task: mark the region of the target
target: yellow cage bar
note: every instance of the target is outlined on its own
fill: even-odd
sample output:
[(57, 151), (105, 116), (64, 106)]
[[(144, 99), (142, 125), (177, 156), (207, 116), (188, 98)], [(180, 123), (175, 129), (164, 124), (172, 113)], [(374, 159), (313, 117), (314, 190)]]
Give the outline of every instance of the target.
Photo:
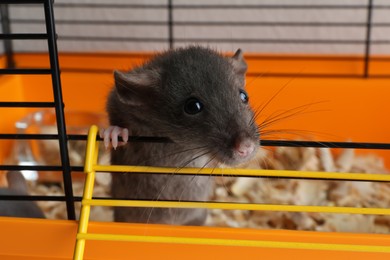
[(255, 240), (242, 240), (190, 237), (153, 236), (145, 235), (132, 235), (110, 234), (88, 233), (89, 212), (91, 206), (116, 206), (186, 208), (194, 208), (196, 207), (207, 208), (257, 210), (276, 211), (309, 212), (340, 213), (353, 214), (375, 214), (390, 215), (390, 209), (370, 208), (337, 207), (329, 206), (325, 207), (321, 206), (277, 205), (234, 203), (189, 202), (151, 201), (142, 201), (104, 200), (92, 199), (93, 185), (94, 181), (95, 171), (122, 172), (169, 173), (182, 174), (232, 175), (236, 176), (269, 177), (294, 177), (319, 179), (370, 180), (390, 181), (390, 176), (386, 175), (368, 174), (342, 173), (306, 172), (290, 171), (249, 170), (245, 169), (209, 169), (187, 168), (178, 169), (174, 168), (147, 167), (133, 166), (105, 166), (97, 164), (98, 154), (98, 141), (96, 141), (98, 130), (98, 126), (92, 126), (89, 131), (86, 155), (85, 167), (85, 171), (87, 175), (83, 197), (81, 215), (74, 254), (74, 260), (79, 260), (83, 259), (86, 240), (120, 241), (185, 244), (204, 245), (234, 246), (272, 248), (343, 251), (364, 252), (390, 253), (390, 246), (376, 245), (362, 245), (327, 243), (313, 243)]

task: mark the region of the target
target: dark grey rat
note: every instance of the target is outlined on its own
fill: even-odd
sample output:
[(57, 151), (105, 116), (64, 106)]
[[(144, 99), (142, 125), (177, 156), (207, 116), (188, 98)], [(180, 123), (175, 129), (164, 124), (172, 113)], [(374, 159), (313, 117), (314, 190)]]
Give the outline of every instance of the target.
[[(111, 163), (117, 165), (140, 165), (178, 167), (216, 167), (222, 164), (232, 166), (249, 160), (254, 154), (259, 142), (258, 128), (254, 121), (254, 115), (248, 103), (248, 96), (245, 90), (245, 76), (247, 65), (240, 49), (231, 57), (226, 57), (208, 48), (191, 46), (165, 52), (156, 56), (144, 65), (125, 73), (115, 71), (115, 86), (108, 97), (107, 110), (111, 126), (107, 129), (101, 129), (100, 134), (106, 145), (112, 142)], [(113, 173), (111, 192), (114, 198), (157, 200), (183, 200), (208, 201), (214, 179), (208, 176), (178, 176), (173, 173), (168, 175), (134, 174)], [(121, 208), (114, 208), (114, 221), (129, 222), (157, 223), (186, 225), (203, 225), (208, 211), (201, 209)], [(137, 136), (147, 136), (168, 137), (173, 143), (126, 143), (118, 147), (118, 136), (122, 136), (126, 142), (129, 134)]]
[[(0, 216), (14, 217), (37, 218), (45, 218), (45, 217), (42, 211), (35, 202), (31, 201), (22, 201), (4, 200), (0, 200)], [(27, 184), (22, 174), (16, 171), (8, 172), (7, 173), (8, 188), (0, 188), (0, 195), (28, 195), (28, 189)]]

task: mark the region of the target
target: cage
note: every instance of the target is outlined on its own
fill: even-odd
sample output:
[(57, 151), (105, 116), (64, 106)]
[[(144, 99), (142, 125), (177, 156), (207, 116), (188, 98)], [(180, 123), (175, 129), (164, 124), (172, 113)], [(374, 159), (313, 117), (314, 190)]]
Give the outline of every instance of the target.
[[(92, 125), (106, 125), (104, 111), (106, 96), (113, 83), (112, 71), (116, 69), (127, 70), (149, 58), (157, 51), (193, 44), (206, 45), (227, 53), (243, 48), (248, 66), (247, 83), (253, 107), (265, 107), (260, 121), (268, 118), (281, 119), (269, 127), (269, 135), (260, 141), (270, 154), (289, 160), (280, 148), (292, 147), (294, 155), (303, 158), (306, 147), (321, 169), (305, 168), (290, 165), (294, 170), (233, 171), (232, 175), (250, 176), (249, 172), (262, 177), (259, 181), (276, 180), (273, 188), (282, 194), (281, 181), (291, 181), (291, 195), (305, 198), (318, 195), (320, 189), (334, 189), (340, 183), (358, 183), (350, 189), (356, 194), (367, 188), (378, 191), (363, 203), (360, 198), (340, 204), (324, 198), (321, 205), (305, 205), (316, 201), (300, 200), (301, 205), (272, 205), (287, 203), (281, 199), (259, 205), (257, 209), (243, 208), (247, 211), (282, 212), (272, 216), (279, 221), (268, 221), (267, 230), (240, 225), (240, 221), (224, 226), (187, 227), (145, 224), (100, 222), (98, 217), (88, 225), (88, 233), (98, 234), (86, 243), (84, 259), (126, 259), (130, 258), (197, 259), (235, 259), (239, 257), (290, 257), (343, 259), (347, 257), (385, 259), (389, 258), (390, 242), (389, 233), (388, 184), (390, 178), (385, 169), (390, 163), (388, 132), (389, 125), (383, 117), (389, 109), (387, 98), (389, 78), (389, 40), (385, 37), (389, 26), (386, 15), (390, 7), (386, 1), (265, 1), (204, 1), (194, 2), (174, 0), (136, 1), (100, 1), (1, 0), (2, 35), (1, 101), (0, 148), (0, 183), (4, 183), (5, 171), (21, 171), (27, 179), (51, 185), (44, 194), (24, 195), (0, 195), (1, 200), (14, 201), (19, 200), (58, 203), (67, 220), (0, 217), (2, 231), (0, 253), (1, 259), (72, 259), (77, 238), (83, 241), (85, 232), (77, 235), (80, 203), (84, 199), (75, 190), (83, 186), (85, 177), (83, 169), (88, 127)], [(353, 170), (350, 164), (347, 170), (328, 158), (351, 157), (351, 148), (357, 156), (375, 155), (372, 168), (360, 168), (364, 173), (345, 173)], [(315, 214), (305, 218), (299, 211), (316, 213), (320, 210), (345, 216), (329, 230), (314, 227), (323, 226), (324, 219)], [(309, 226), (299, 228), (292, 218), (311, 221)], [(96, 129), (91, 131), (89, 146), (95, 145)], [(101, 233), (116, 235), (107, 242)], [(356, 220), (352, 214), (371, 217)], [(297, 188), (304, 186), (303, 193), (296, 193)], [(299, 215), (284, 215), (285, 210)], [(301, 179), (310, 180), (300, 187)], [(347, 197), (345, 191), (335, 197)], [(372, 229), (363, 229), (367, 222)], [(228, 223), (231, 215), (225, 214)]]

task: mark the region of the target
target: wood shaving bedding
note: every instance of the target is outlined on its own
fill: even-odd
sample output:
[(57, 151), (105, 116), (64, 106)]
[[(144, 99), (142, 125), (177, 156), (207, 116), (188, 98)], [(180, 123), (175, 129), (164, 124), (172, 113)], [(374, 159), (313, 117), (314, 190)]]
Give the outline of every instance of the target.
[[(267, 204), (317, 205), (324, 206), (371, 207), (390, 208), (390, 184), (386, 183), (342, 181), (254, 178), (216, 177), (216, 183), (212, 200), (216, 201), (262, 203)], [(390, 216), (357, 215), (349, 214), (299, 213), (255, 211), (227, 210), (212, 209), (209, 214), (206, 225), (251, 228), (274, 229), (286, 229), (349, 232), (385, 233), (390, 233)], [(279, 147), (272, 151), (260, 149), (255, 159), (243, 167), (283, 170), (322, 171), (349, 172), (388, 174), (382, 159), (374, 155), (356, 155), (353, 149), (347, 149), (341, 152), (338, 156), (334, 156), (329, 149), (321, 148), (301, 148)], [(38, 203), (45, 213), (47, 218), (54, 219), (66, 219), (66, 208), (64, 202), (47, 202), (43, 201)], [(31, 193), (35, 195), (63, 195), (62, 186), (37, 183), (30, 183)], [(94, 196), (109, 197), (109, 189), (111, 178), (110, 174), (104, 173), (97, 173), (94, 192)], [(106, 221), (113, 221), (113, 215), (110, 207), (92, 207), (91, 220)], [(83, 182), (75, 182), (73, 186), (75, 196), (82, 196)], [(76, 209), (79, 214), (80, 203), (76, 203)], [(109, 156), (105, 155), (103, 160), (107, 162)]]
[[(222, 201), (247, 202), (253, 203), (307, 205), (358, 207), (367, 207), (390, 208), (390, 184), (370, 182), (311, 180), (235, 178), (235, 180), (218, 177), (213, 200)], [(342, 214), (304, 213), (255, 211), (251, 212), (247, 211), (240, 213), (239, 217), (232, 211), (212, 210), (207, 222), (208, 225), (257, 228), (309, 230), (322, 231), (379, 233), (390, 233), (390, 216), (385, 216)], [(323, 171), (370, 173), (389, 174), (381, 159), (373, 155), (355, 155), (354, 150), (347, 149), (335, 158), (330, 149), (322, 148), (299, 148), (281, 147), (272, 152), (267, 152), (257, 157), (258, 168), (283, 170)], [(251, 168), (255, 168), (252, 163)]]

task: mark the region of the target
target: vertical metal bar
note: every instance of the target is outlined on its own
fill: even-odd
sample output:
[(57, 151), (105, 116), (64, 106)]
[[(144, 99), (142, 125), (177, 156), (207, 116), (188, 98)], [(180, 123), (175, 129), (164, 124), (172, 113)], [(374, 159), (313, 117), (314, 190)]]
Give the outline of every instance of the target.
[(370, 55), (371, 39), (372, 19), (373, 4), (373, 0), (368, 0), (367, 9), (367, 14), (366, 29), (365, 48), (364, 67), (364, 77), (367, 78), (369, 77), (369, 73)]
[(68, 219), (75, 220), (75, 212), (73, 192), (72, 185), (71, 170), (68, 151), (67, 142), (68, 142), (67, 138), (62, 93), (58, 56), (56, 37), (55, 24), (52, 0), (46, 0), (44, 4), (46, 28), (48, 36), (48, 46), (50, 59), (50, 63), (52, 79), (53, 91), (57, 124), (57, 128), (59, 136), (60, 153), (63, 172), (63, 177), (66, 200)]
[[(84, 187), (83, 197), (83, 201), (92, 199), (94, 185), (95, 175), (95, 170), (93, 166), (97, 164), (99, 148), (99, 143), (96, 139), (98, 131), (98, 127), (95, 125), (89, 129), (87, 144), (85, 161), (85, 165), (84, 169), (87, 175)], [(74, 260), (83, 259), (83, 255), (85, 250), (85, 244), (86, 240), (81, 238), (80, 239), (80, 235), (87, 234), (90, 214), (91, 205), (82, 203), (80, 218), (77, 237), (76, 244), (74, 252)]]
[[(5, 34), (10, 34), (11, 32), (10, 22), (9, 15), (9, 8), (7, 4), (1, 4), (0, 6), (1, 20), (2, 32)], [(15, 62), (13, 52), (12, 40), (6, 39), (5, 39), (3, 43), (6, 60), (6, 64), (7, 68), (15, 68)]]
[(171, 50), (174, 46), (174, 41), (173, 24), (173, 5), (172, 0), (168, 0), (168, 33), (169, 47)]

